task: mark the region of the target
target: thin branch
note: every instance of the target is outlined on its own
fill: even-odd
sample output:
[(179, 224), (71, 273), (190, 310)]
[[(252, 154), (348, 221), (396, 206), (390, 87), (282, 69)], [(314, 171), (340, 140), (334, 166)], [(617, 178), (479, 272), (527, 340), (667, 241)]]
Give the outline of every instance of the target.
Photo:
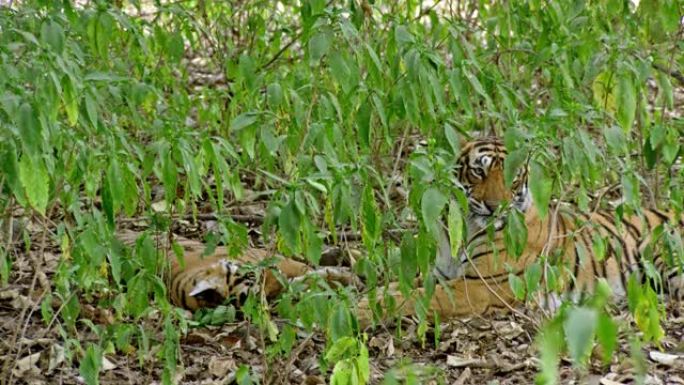
[(289, 42), (282, 47), (281, 48), (270, 60), (261, 66), (260, 66), (259, 70), (263, 70), (267, 68), (273, 64), (273, 63), (279, 59), (279, 57), (283, 55), (285, 51), (287, 51), (295, 42), (299, 40), (303, 34), (303, 32), (299, 31)]
[(684, 85), (684, 75), (680, 72), (666, 67), (657, 63), (653, 63), (652, 66), (656, 69), (669, 75), (675, 79), (682, 85)]

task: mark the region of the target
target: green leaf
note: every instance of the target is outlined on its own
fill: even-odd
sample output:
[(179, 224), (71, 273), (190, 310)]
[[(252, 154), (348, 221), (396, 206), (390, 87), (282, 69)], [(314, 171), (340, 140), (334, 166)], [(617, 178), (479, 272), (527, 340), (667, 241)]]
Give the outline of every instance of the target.
[(311, 8), (312, 15), (317, 15), (321, 14), (325, 10), (326, 2), (325, 0), (308, 0), (308, 2)]
[(145, 277), (144, 271), (133, 277), (127, 284), (128, 288), (127, 297), (128, 307), (128, 311), (136, 318), (140, 317), (150, 306), (149, 296), (150, 288), (149, 282)]
[(99, 119), (98, 114), (98, 110), (96, 98), (91, 92), (87, 92), (84, 97), (86, 114), (90, 123), (94, 129), (98, 129), (98, 121)]
[(564, 324), (564, 331), (569, 353), (573, 361), (573, 365), (577, 367), (583, 367), (586, 359), (590, 353), (593, 342), (597, 324), (598, 316), (597, 311), (593, 309), (585, 307), (578, 307), (570, 309)]
[(608, 71), (604, 71), (597, 76), (592, 84), (593, 97), (596, 104), (607, 111), (613, 113), (616, 107), (615, 96), (615, 86), (616, 80), (613, 72)]
[(330, 35), (326, 32), (319, 32), (314, 35), (310, 38), (308, 46), (309, 50), (309, 60), (311, 64), (315, 64), (319, 62), (322, 57), (327, 53), (330, 47)]
[(674, 108), (674, 97), (673, 88), (669, 76), (662, 72), (658, 72), (656, 78), (658, 82), (659, 89), (660, 95), (665, 104), (666, 107), (670, 109)]
[(92, 81), (115, 82), (121, 82), (129, 80), (127, 77), (115, 75), (111, 73), (107, 72), (93, 71), (84, 76), (83, 80), (88, 81)]
[(255, 123), (258, 117), (258, 113), (253, 111), (249, 111), (241, 114), (234, 118), (231, 123), (230, 127), (231, 131), (239, 131), (246, 127), (250, 126)]
[(76, 87), (73, 80), (70, 76), (65, 75), (62, 79), (62, 90), (63, 88), (62, 99), (63, 103), (69, 125), (74, 126), (78, 122), (79, 112), (79, 97), (77, 93)]
[(626, 133), (619, 127), (615, 125), (610, 126), (605, 128), (603, 132), (609, 150), (611, 150), (614, 154), (618, 155), (622, 155), (627, 153), (628, 149), (627, 144), (627, 140), (625, 136)]
[(631, 76), (626, 73), (621, 73), (618, 79), (616, 92), (617, 106), (617, 119), (624, 132), (626, 133), (630, 132), (635, 118), (636, 110), (636, 92), (634, 83)]
[(400, 284), (402, 291), (407, 296), (413, 287), (413, 281), (416, 276), (418, 267), (417, 265), (416, 252), (416, 243), (413, 236), (407, 233), (402, 239), (400, 251)]
[(83, 357), (80, 362), (79, 371), (81, 378), (82, 376), (86, 385), (95, 385), (99, 384), (99, 374), (101, 367), (103, 357), (101, 348), (98, 346), (93, 344), (89, 344)]
[(351, 318), (349, 308), (342, 303), (340, 303), (334, 307), (333, 313), (330, 318), (330, 325), (328, 330), (332, 341), (337, 341), (340, 339), (348, 338), (352, 335)]
[[(415, 256), (420, 271), (424, 276), (428, 274), (431, 266), (435, 259), (436, 255), (435, 241), (434, 237), (423, 229), (420, 229), (417, 238), (414, 243), (422, 246), (414, 248)], [(406, 283), (413, 286), (413, 281)]]
[(561, 317), (557, 316), (545, 325), (537, 336), (537, 342), (539, 346), (540, 354), (540, 361), (541, 373), (538, 375), (537, 384), (553, 385), (557, 384), (559, 379), (558, 366), (561, 352), (563, 348), (563, 326), (561, 322)]
[(136, 176), (134, 172), (135, 166), (129, 163), (122, 168), (123, 179), (122, 183), (124, 186), (124, 192), (123, 201), (125, 213), (129, 216), (133, 216), (137, 209), (138, 203), (140, 199), (140, 195)]
[(463, 73), (466, 78), (469, 82), (475, 91), (482, 96), (485, 100), (489, 100), (489, 96), (480, 82), (476, 76), (471, 73), (468, 69), (464, 68), (463, 69)]
[(362, 148), (367, 149), (371, 146), (371, 137), (372, 133), (371, 126), (371, 106), (368, 102), (360, 104), (358, 111), (356, 115), (356, 120), (358, 132), (359, 142)]
[(106, 177), (103, 182), (103, 186), (101, 190), (101, 195), (103, 211), (105, 212), (110, 227), (114, 227), (115, 223), (115, 211), (114, 204), (109, 181)]
[(527, 158), (528, 151), (522, 148), (513, 151), (505, 157), (504, 166), (504, 177), (505, 185), (510, 188), (517, 174), (519, 168), (523, 166), (524, 163)]
[(278, 217), (278, 228), (287, 246), (291, 251), (295, 251), (299, 250), (299, 232), (301, 220), (300, 219), (299, 213), (295, 207), (294, 199), (291, 199), (290, 202), (283, 207)]
[(521, 256), (525, 248), (527, 240), (527, 234), (528, 234), (524, 216), (519, 210), (512, 210), (507, 217), (507, 222), (504, 231), (504, 240), (508, 254), (517, 258), (517, 257)]
[(640, 204), (640, 197), (639, 184), (635, 174), (625, 173), (622, 176), (622, 181), (623, 195), (627, 203), (635, 207)]
[(64, 46), (64, 42), (65, 38), (63, 29), (59, 24), (51, 20), (50, 20), (42, 24), (41, 31), (41, 41), (46, 44), (57, 53), (60, 54), (62, 53)]
[(169, 56), (173, 62), (179, 62), (183, 56), (185, 49), (184, 42), (182, 36), (179, 32), (173, 32), (166, 42), (166, 51)]
[(151, 274), (155, 274), (157, 269), (157, 250), (151, 237), (146, 234), (136, 240), (136, 259), (141, 262), (142, 266), (147, 272)]
[(119, 250), (113, 247), (112, 247), (110, 252), (107, 253), (107, 258), (109, 262), (109, 266), (114, 283), (118, 286), (120, 284), (121, 280), (122, 260), (122, 256)]
[(545, 218), (548, 212), (550, 197), (551, 199), (552, 185), (552, 181), (545, 167), (536, 161), (532, 161), (530, 165), (530, 174), (528, 181), (531, 193), (539, 214), (542, 219)]
[(246, 54), (240, 55), (238, 67), (239, 71), (240, 78), (242, 78), (245, 84), (248, 89), (253, 90), (257, 86), (256, 65), (253, 59), (250, 55)]
[(607, 243), (605, 239), (601, 236), (599, 232), (594, 232), (592, 239), (592, 248), (597, 261), (601, 261), (605, 258), (607, 247)]
[(432, 233), (436, 240), (440, 232), (440, 223), (439, 219), (443, 209), (447, 201), (446, 197), (437, 189), (433, 187), (428, 188), (424, 193), (421, 200), (421, 211), (423, 219), (423, 222), (428, 230)]
[(447, 221), (447, 225), (452, 256), (458, 255), (463, 240), (464, 230), (464, 223), (463, 216), (461, 212), (460, 206), (455, 200), (451, 199), (449, 205)]
[(19, 109), (18, 126), (20, 131), (19, 134), (25, 149), (32, 155), (37, 155), (42, 152), (42, 126), (39, 120), (37, 111), (28, 103), (23, 103)]
[(372, 101), (375, 108), (377, 114), (383, 127), (387, 127), (388, 125), (387, 117), (386, 115), (385, 108), (382, 101), (379, 96), (375, 93), (372, 96)]
[(46, 168), (42, 160), (34, 161), (31, 156), (24, 154), (21, 158), (19, 165), (19, 178), (23, 187), (31, 207), (41, 214), (45, 216), (49, 195), (49, 187), (50, 179)]
[(460, 154), (460, 140), (458, 135), (454, 128), (450, 124), (446, 123), (444, 125), (444, 130), (445, 136), (452, 150), (453, 154)]
[(124, 184), (120, 182), (122, 182), (122, 174), (121, 169), (119, 163), (116, 158), (112, 158), (107, 172), (107, 184), (112, 198), (113, 204), (113, 211), (116, 215), (122, 205), (124, 197)]
[(528, 266), (525, 270), (524, 275), (527, 295), (528, 297), (537, 291), (540, 282), (542, 277), (542, 268), (539, 263), (535, 262)]
[(196, 159), (191, 152), (193, 146), (185, 141), (181, 141), (181, 146), (179, 148), (189, 187), (192, 197), (198, 197), (202, 194), (201, 187), (201, 177), (199, 173), (199, 168)]
[(26, 201), (25, 192), (19, 174), (19, 161), (16, 147), (13, 141), (9, 140), (5, 143), (0, 145), (0, 174), (5, 177), (10, 189), (18, 203), (22, 206), (27, 206), (28, 202)]
[(333, 372), (330, 379), (330, 385), (355, 385), (353, 381), (353, 376), (351, 363), (347, 361), (341, 361), (336, 364), (333, 369)]
[(240, 144), (246, 153), (250, 160), (253, 160), (255, 156), (256, 134), (256, 126), (252, 126), (244, 129), (239, 132)]
[(525, 299), (526, 293), (525, 282), (518, 275), (511, 272), (508, 276), (509, 285), (513, 293), (517, 299), (521, 301)]
[(275, 108), (280, 107), (283, 101), (283, 93), (281, 85), (278, 83), (272, 83), (267, 86), (267, 99), (268, 103), (271, 108)]
[(639, 329), (644, 333), (643, 339), (646, 341), (654, 340), (657, 344), (664, 336), (664, 331), (660, 323), (660, 318), (659, 301), (657, 295), (651, 286), (647, 282), (643, 285), (640, 283), (635, 274), (632, 274), (628, 280), (627, 289), (627, 296), (629, 308)]
[(370, 377), (369, 354), (368, 350), (363, 343), (359, 342), (360, 348), (359, 347), (360, 352), (358, 358), (356, 359), (356, 363), (358, 372), (359, 384), (366, 384)]
[(368, 184), (363, 193), (361, 208), (362, 232), (362, 238), (367, 249), (372, 250), (380, 240), (382, 226), (381, 217), (374, 196), (374, 192), (370, 184)]
[(39, 43), (34, 34), (24, 31), (15, 29), (13, 32), (15, 32), (21, 35), (24, 39), (33, 44), (38, 45), (39, 45)]
[(398, 25), (395, 29), (395, 31), (394, 35), (395, 39), (400, 45), (408, 43), (412, 43), (414, 39), (413, 36), (406, 27), (402, 25)]
[(355, 338), (349, 336), (345, 336), (337, 339), (326, 353), (325, 356), (325, 360), (329, 362), (336, 362), (345, 358), (347, 358), (356, 354), (357, 342)]
[(639, 303), (641, 296), (641, 291), (642, 289), (635, 274), (631, 274), (628, 279), (627, 286), (627, 302), (630, 312), (634, 313)]
[(316, 227), (308, 218), (304, 217), (303, 225), (304, 251), (308, 261), (317, 266), (321, 257), (323, 241), (318, 234)]
[(596, 334), (598, 341), (602, 347), (602, 356), (604, 364), (610, 363), (617, 344), (617, 335), (618, 329), (615, 323), (608, 314), (602, 313), (598, 319)]
[[(8, 283), (10, 274), (12, 270), (12, 260), (8, 252), (4, 248), (0, 248), (0, 287), (5, 287)], [(43, 319), (47, 318), (46, 323), (49, 323), (52, 317), (51, 316), (52, 309), (53, 308), (49, 307), (50, 317), (45, 317), (45, 311), (41, 311), (44, 315)], [(53, 298), (48, 294), (43, 302), (47, 300)]]
[(173, 158), (171, 149), (168, 149), (166, 153), (162, 158), (162, 181), (164, 186), (165, 192), (165, 201), (170, 208), (176, 198), (177, 181), (177, 177), (178, 173), (176, 164)]

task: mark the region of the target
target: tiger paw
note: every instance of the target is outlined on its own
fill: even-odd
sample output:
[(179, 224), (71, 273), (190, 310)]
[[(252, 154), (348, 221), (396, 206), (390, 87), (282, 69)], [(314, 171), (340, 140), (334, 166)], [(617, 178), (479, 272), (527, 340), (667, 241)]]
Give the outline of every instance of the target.
[(320, 277), (324, 279), (329, 283), (336, 282), (346, 287), (353, 286), (360, 290), (365, 286), (359, 277), (346, 267), (326, 266), (314, 270), (305, 275), (293, 278), (289, 281), (292, 283), (300, 283), (305, 281), (311, 277), (311, 275)]

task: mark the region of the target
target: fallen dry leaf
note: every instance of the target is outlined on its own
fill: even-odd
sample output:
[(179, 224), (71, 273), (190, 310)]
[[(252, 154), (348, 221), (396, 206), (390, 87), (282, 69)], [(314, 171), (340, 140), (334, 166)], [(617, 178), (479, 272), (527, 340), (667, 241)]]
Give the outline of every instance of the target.
[(679, 362), (680, 364), (684, 363), (684, 356), (672, 354), (664, 353), (657, 351), (650, 351), (649, 355), (650, 359), (654, 361), (663, 365), (670, 366), (675, 366)]
[(50, 348), (49, 354), (48, 367), (48, 373), (50, 373), (56, 369), (60, 365), (65, 361), (65, 354), (63, 346), (59, 344), (53, 344)]
[(493, 328), (499, 336), (503, 337), (510, 340), (522, 334), (523, 330), (519, 323), (512, 321), (502, 321), (500, 322), (496, 322), (493, 324)]
[(604, 377), (599, 380), (599, 383), (602, 385), (624, 385), (623, 383), (611, 380)]
[(446, 361), (447, 366), (456, 368), (461, 367), (466, 367), (474, 365), (475, 366), (482, 366), (483, 361), (481, 359), (461, 357), (453, 355), (448, 355)]
[(471, 369), (467, 367), (466, 367), (452, 385), (464, 385), (470, 378), (472, 374), (471, 373)]
[(212, 376), (220, 378), (225, 377), (228, 373), (238, 368), (234, 360), (234, 359), (226, 357), (218, 357), (214, 356), (210, 358), (208, 365), (208, 371)]
[(102, 363), (101, 370), (104, 371), (108, 371), (116, 368), (118, 366), (117, 365), (110, 361), (110, 360), (103, 356), (102, 359)]
[(13, 370), (12, 373), (15, 377), (21, 378), (28, 372), (32, 370), (39, 371), (39, 369), (36, 365), (39, 361), (43, 352), (38, 352), (33, 354), (26, 356), (22, 358), (17, 361)]

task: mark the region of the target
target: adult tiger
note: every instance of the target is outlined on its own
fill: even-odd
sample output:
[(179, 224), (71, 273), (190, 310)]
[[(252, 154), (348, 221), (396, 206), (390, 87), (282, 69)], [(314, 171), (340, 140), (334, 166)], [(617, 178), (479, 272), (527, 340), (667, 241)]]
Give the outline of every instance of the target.
[[(508, 308), (517, 300), (508, 282), (510, 273), (523, 275), (526, 267), (539, 260), (539, 255), (556, 256), (564, 267), (560, 271), (560, 279), (565, 293), (580, 293), (593, 289), (598, 278), (605, 278), (616, 296), (625, 296), (629, 276), (634, 272), (643, 279), (647, 262), (642, 253), (651, 246), (652, 230), (664, 223), (680, 232), (684, 226), (683, 220), (655, 209), (642, 209), (642, 215), (624, 218), (622, 224), (616, 224), (614, 212), (601, 209), (591, 213), (581, 213), (569, 204), (553, 204), (546, 218), (541, 218), (531, 199), (527, 183), (528, 175), (526, 167), (520, 167), (510, 189), (504, 184), (504, 163), (507, 152), (500, 137), (487, 137), (465, 143), (456, 164), (457, 179), (468, 199), (467, 242), (456, 257), (452, 256), (447, 233), (442, 229), (434, 274), (444, 283), (437, 285), (427, 307), (427, 314), (438, 313), (442, 319), (482, 314), (493, 308)], [(507, 253), (504, 241), (505, 216), (494, 216), (502, 202), (508, 202), (523, 213), (527, 232), (527, 243), (521, 256), (515, 257)], [(654, 249), (652, 264), (662, 276), (664, 289), (676, 297), (681, 297), (684, 292), (684, 276), (682, 272), (683, 253), (680, 245), (678, 250), (671, 250), (677, 262), (675, 267), (668, 268), (663, 254)], [(415, 300), (424, 296), (424, 289), (419, 289), (415, 296), (406, 299), (400, 292), (397, 284), (391, 284), (387, 292), (394, 300), (401, 315), (415, 315), (417, 305), (425, 303)], [(359, 319), (363, 325), (368, 323), (372, 315), (368, 299), (359, 302)], [(600, 257), (594, 254), (593, 242), (597, 235), (608, 240), (605, 254)], [(487, 227), (490, 223), (494, 228), (493, 234)]]
[[(355, 283), (356, 278), (348, 269), (330, 266), (314, 269), (306, 264), (280, 255), (264, 248), (248, 248), (234, 258), (230, 256), (226, 247), (218, 246), (210, 255), (204, 255), (206, 245), (198, 241), (176, 236), (174, 242), (183, 249), (182, 263), (171, 249), (167, 237), (157, 237), (156, 244), (168, 255), (169, 267), (166, 282), (170, 300), (173, 305), (194, 311), (200, 308), (209, 308), (228, 303), (238, 307), (243, 304), (250, 292), (261, 295), (268, 299), (274, 297), (284, 289), (283, 282), (277, 278), (277, 274), (289, 281), (302, 280), (309, 274), (315, 274), (330, 282), (338, 282), (344, 285)], [(133, 245), (142, 234), (131, 231), (123, 231), (116, 235), (124, 244)], [(255, 271), (256, 266), (271, 258), (275, 260), (272, 267), (264, 269), (259, 280)]]

